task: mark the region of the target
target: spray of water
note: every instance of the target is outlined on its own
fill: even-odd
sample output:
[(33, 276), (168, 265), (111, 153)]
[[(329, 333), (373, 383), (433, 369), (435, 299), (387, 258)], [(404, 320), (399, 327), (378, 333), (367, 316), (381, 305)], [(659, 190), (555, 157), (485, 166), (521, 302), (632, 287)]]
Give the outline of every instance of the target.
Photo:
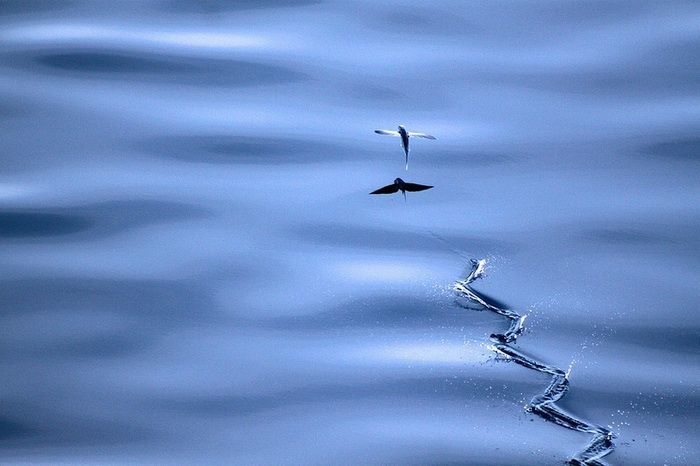
[(532, 358), (514, 347), (517, 338), (523, 333), (526, 316), (499, 306), (470, 287), (472, 283), (483, 276), (486, 266), (486, 259), (476, 260), (470, 259), (471, 270), (465, 279), (457, 281), (454, 285), (454, 289), (467, 304), (463, 307), (471, 308), (468, 304), (475, 304), (505, 317), (511, 322), (508, 328), (504, 333), (495, 333), (490, 336), (492, 344), (490, 348), (503, 358), (530, 369), (545, 373), (552, 377), (550, 383), (543, 393), (534, 397), (524, 409), (549, 421), (569, 429), (588, 433), (594, 435), (584, 449), (569, 459), (568, 464), (578, 466), (601, 466), (606, 464), (600, 460), (614, 450), (613, 433), (607, 428), (588, 422), (566, 412), (556, 404), (569, 390), (569, 375), (573, 366), (573, 361), (566, 372), (561, 369)]

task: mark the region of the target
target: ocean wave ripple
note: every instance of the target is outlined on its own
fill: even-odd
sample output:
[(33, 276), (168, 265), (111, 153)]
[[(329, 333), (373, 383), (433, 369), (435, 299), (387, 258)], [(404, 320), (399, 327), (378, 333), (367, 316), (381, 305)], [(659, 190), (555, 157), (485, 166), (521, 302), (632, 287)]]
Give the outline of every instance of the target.
[(568, 460), (568, 464), (574, 466), (602, 466), (606, 464), (601, 459), (612, 452), (614, 448), (612, 431), (607, 428), (590, 423), (566, 412), (556, 404), (567, 392), (569, 388), (568, 372), (530, 357), (512, 346), (523, 332), (526, 315), (521, 315), (514, 311), (498, 306), (487, 298), (471, 288), (472, 283), (483, 276), (486, 264), (486, 259), (476, 260), (472, 259), (470, 272), (466, 278), (455, 283), (454, 288), (458, 295), (469, 303), (475, 303), (479, 306), (510, 319), (510, 325), (507, 331), (493, 334), (489, 337), (493, 343), (492, 349), (501, 356), (520, 365), (552, 376), (551, 382), (542, 394), (535, 396), (526, 407), (526, 410), (538, 415), (546, 420), (572, 430), (593, 434), (593, 437), (584, 449)]

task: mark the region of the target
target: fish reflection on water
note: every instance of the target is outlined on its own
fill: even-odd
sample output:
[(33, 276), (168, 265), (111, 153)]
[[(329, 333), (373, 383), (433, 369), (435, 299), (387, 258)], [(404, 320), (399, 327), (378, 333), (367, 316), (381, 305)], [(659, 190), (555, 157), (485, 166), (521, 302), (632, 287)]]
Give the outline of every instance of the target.
[[(615, 465), (693, 465), (698, 455), (698, 332), (693, 322), (697, 291), (699, 208), (697, 112), (700, 7), (694, 2), (466, 2), (353, 2), (266, 0), (232, 2), (176, 0), (133, 2), (0, 1), (0, 226), (2, 282), (0, 286), (0, 461), (4, 464), (391, 464), (556, 465), (586, 448), (586, 434), (559, 426), (521, 408), (546, 389), (554, 376), (495, 361), (489, 346), (523, 340), (529, 358), (556, 368), (574, 367), (558, 407), (615, 433), (615, 450), (603, 460)], [(440, 187), (410, 196), (409, 203), (384, 202), (366, 193), (396, 177), (398, 149), (371, 130), (392, 126), (399, 117), (403, 126), (438, 136), (415, 145), (410, 180)], [(453, 283), (463, 265), (458, 256), (489, 257), (490, 277), (479, 284), (479, 296), (503, 299), (509, 309), (527, 310), (527, 325), (513, 318), (499, 341), (487, 342), (504, 317), (488, 312), (468, 312), (454, 303)]]
[(427, 190), (433, 188), (433, 186), (424, 185), (413, 183), (409, 183), (405, 182), (400, 178), (396, 178), (392, 184), (385, 186), (374, 191), (369, 194), (389, 194), (396, 193), (399, 191), (401, 191), (405, 199), (406, 196), (405, 192), (417, 192)]

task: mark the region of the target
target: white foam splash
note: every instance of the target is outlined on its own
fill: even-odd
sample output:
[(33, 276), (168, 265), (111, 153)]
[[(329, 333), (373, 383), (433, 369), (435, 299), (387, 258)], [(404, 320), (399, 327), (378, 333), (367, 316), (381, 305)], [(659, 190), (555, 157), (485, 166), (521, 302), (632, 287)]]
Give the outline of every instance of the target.
[(532, 358), (511, 345), (524, 332), (524, 324), (527, 314), (521, 315), (514, 311), (499, 307), (470, 287), (471, 283), (482, 276), (486, 266), (486, 259), (471, 260), (472, 268), (466, 279), (455, 282), (454, 289), (462, 298), (507, 318), (512, 322), (506, 332), (492, 334), (490, 338), (494, 344), (488, 347), (498, 354), (500, 358), (514, 362), (524, 367), (551, 375), (552, 379), (543, 393), (534, 397), (524, 409), (538, 415), (549, 421), (570, 429), (593, 434), (593, 437), (583, 450), (568, 460), (570, 465), (599, 466), (605, 464), (598, 460), (614, 450), (613, 433), (608, 429), (591, 423), (576, 417), (559, 408), (556, 404), (569, 390), (569, 379), (575, 360), (571, 362), (566, 372), (558, 368)]

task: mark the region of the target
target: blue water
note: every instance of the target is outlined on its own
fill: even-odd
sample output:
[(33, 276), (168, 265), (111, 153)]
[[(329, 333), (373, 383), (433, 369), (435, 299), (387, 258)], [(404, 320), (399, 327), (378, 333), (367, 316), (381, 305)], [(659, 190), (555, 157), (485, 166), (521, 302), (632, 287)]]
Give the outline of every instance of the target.
[[(465, 276), (469, 258), (489, 259), (479, 290), (529, 318), (517, 348), (571, 373), (562, 408), (614, 432), (615, 451), (604, 460), (613, 465), (693, 465), (700, 454), (700, 328), (696, 321), (700, 267), (700, 4), (690, 1), (373, 2), (161, 0), (134, 2), (0, 0), (0, 462), (87, 464), (372, 464), (559, 465), (582, 449), (591, 436), (558, 426), (522, 409), (550, 383), (548, 377), (495, 357), (488, 336), (508, 328), (502, 317), (456, 306), (453, 283)], [(438, 141), (414, 140), (408, 173), (398, 140), (374, 135), (375, 128), (394, 129), (398, 124), (437, 136)], [(436, 187), (428, 191), (389, 196), (367, 195), (397, 177)]]

